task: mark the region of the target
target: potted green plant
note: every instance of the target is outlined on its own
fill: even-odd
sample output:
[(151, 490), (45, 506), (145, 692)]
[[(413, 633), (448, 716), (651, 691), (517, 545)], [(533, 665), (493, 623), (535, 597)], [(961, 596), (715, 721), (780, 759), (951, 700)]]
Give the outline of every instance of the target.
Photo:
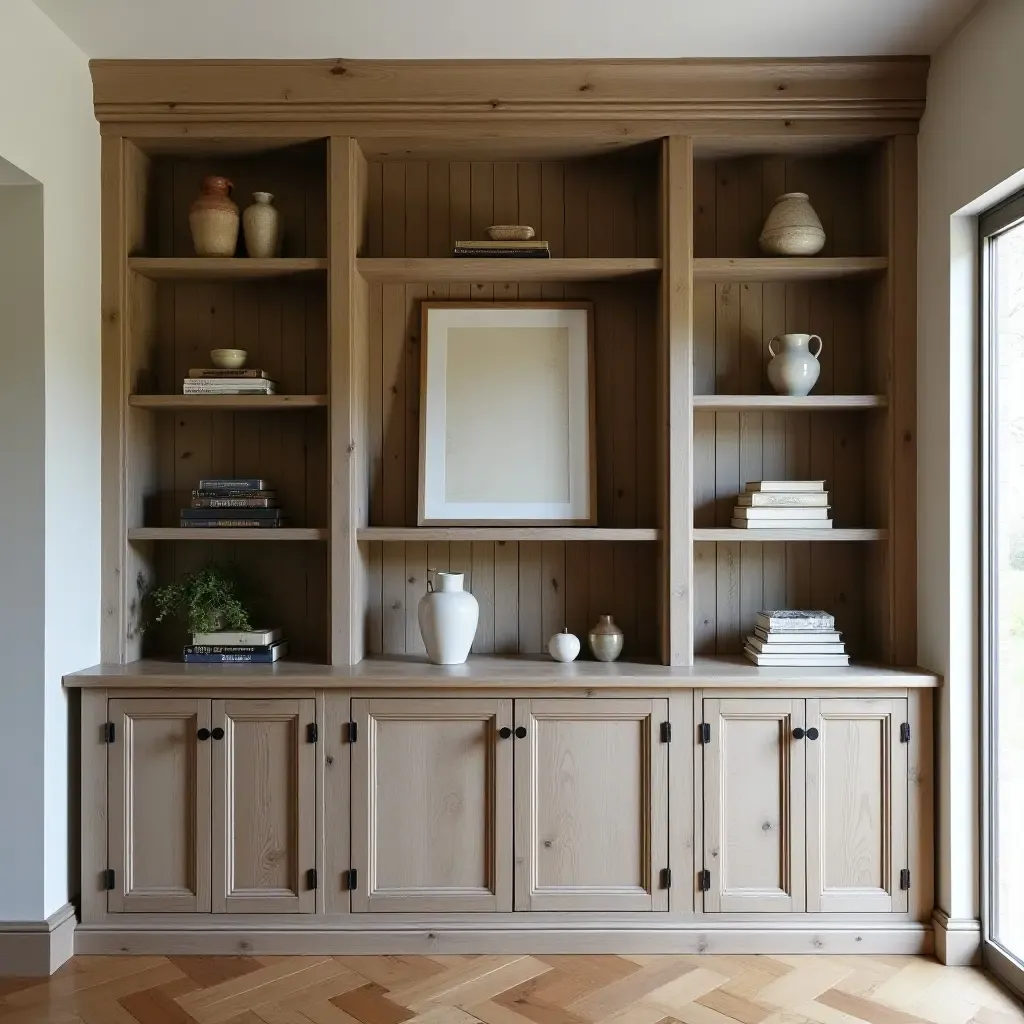
[(239, 596), (239, 584), (230, 572), (215, 564), (211, 564), (196, 572), (188, 573), (178, 580), (155, 589), (149, 595), (154, 611), (153, 619), (156, 624), (172, 618), (179, 620), (190, 633), (204, 633), (222, 630), (251, 630), (250, 614)]

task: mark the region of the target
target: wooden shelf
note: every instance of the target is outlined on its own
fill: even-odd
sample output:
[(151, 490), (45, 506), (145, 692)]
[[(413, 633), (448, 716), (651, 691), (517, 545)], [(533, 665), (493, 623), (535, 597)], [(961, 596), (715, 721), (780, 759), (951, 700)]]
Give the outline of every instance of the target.
[(638, 542), (659, 540), (659, 530), (652, 528), (550, 527), (517, 526), (513, 527), (362, 527), (357, 530), (357, 539), (361, 541), (396, 542), (456, 541), (498, 542), (503, 541), (615, 541)]
[(851, 541), (856, 542), (882, 541), (888, 539), (888, 531), (879, 529), (852, 528), (814, 529), (744, 529), (722, 528), (700, 528), (693, 531), (693, 541), (720, 542), (784, 542), (788, 541), (839, 542)]
[(127, 402), (130, 406), (155, 410), (215, 410), (238, 411), (255, 410), (264, 411), (299, 410), (328, 406), (328, 395), (130, 395)]
[(261, 280), (285, 277), (326, 275), (328, 261), (323, 258), (272, 258), (264, 259), (242, 258), (206, 258), (200, 257), (172, 258), (131, 257), (128, 261), (129, 270), (154, 280), (202, 281), (221, 280)]
[(310, 528), (192, 528), (170, 527), (137, 527), (128, 530), (128, 540), (133, 541), (254, 541), (264, 542), (279, 541), (321, 541), (329, 539), (328, 529)]
[(496, 258), (362, 258), (357, 260), (357, 269), (366, 281), (381, 283), (395, 282), (579, 282), (651, 277), (661, 272), (662, 260), (654, 258), (555, 258), (551, 259), (519, 258), (500, 259)]
[(806, 258), (697, 258), (693, 260), (693, 280), (698, 281), (731, 281), (786, 282), (838, 279), (882, 273), (888, 268), (888, 257), (810, 257)]
[(70, 688), (168, 686), (185, 685), (223, 689), (265, 686), (307, 688), (315, 687), (348, 689), (366, 687), (494, 690), (504, 693), (519, 688), (601, 687), (611, 689), (667, 689), (784, 686), (791, 689), (819, 688), (937, 687), (941, 681), (935, 675), (919, 668), (892, 668), (860, 663), (841, 668), (757, 667), (742, 657), (699, 657), (687, 668), (620, 661), (608, 664), (581, 659), (564, 665), (544, 656), (510, 657), (473, 655), (464, 665), (434, 666), (421, 657), (372, 657), (354, 666), (331, 666), (282, 660), (272, 665), (187, 665), (179, 661), (147, 659), (121, 665), (101, 664), (64, 677), (64, 685)]
[(798, 397), (775, 395), (694, 395), (693, 408), (706, 410), (797, 411), (838, 411), (881, 408), (888, 406), (887, 395), (813, 395)]

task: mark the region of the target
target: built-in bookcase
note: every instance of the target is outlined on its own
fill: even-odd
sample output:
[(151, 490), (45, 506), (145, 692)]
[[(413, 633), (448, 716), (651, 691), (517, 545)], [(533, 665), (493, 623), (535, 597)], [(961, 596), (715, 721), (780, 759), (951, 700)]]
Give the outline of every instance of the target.
[[(584, 139), (515, 141), (395, 146), (349, 137), (282, 145), (110, 141), (104, 159), (119, 168), (123, 220), (106, 225), (130, 326), (105, 371), (109, 445), (105, 445), (110, 563), (105, 661), (172, 653), (178, 640), (154, 631), (141, 646), (136, 635), (138, 578), (160, 583), (213, 557), (234, 560), (262, 597), (268, 620), (286, 625), (296, 658), (345, 664), (367, 657), (423, 654), (415, 612), (430, 568), (464, 571), (482, 609), (475, 650), (479, 655), (536, 655), (562, 626), (583, 635), (599, 613), (612, 613), (626, 632), (626, 658), (686, 664), (696, 655), (736, 655), (762, 606), (816, 606), (832, 609), (855, 657), (902, 665), (914, 660), (914, 143), (911, 135), (873, 140), (653, 140), (600, 152)], [(469, 302), (589, 299), (594, 305), (598, 522), (596, 528), (417, 528), (421, 301), (427, 299)], [(186, 214), (204, 174), (231, 176), (241, 206), (255, 189), (273, 191), (286, 224), (284, 253), (276, 260), (193, 258)], [(201, 475), (262, 475), (275, 483), (292, 529), (207, 536), (177, 529), (177, 512)], [(731, 507), (747, 479), (825, 478), (836, 529), (814, 536), (729, 530)], [(243, 347), (281, 383), (275, 397), (229, 399), (179, 395), (184, 373), (220, 345)], [(789, 260), (763, 258), (756, 239), (774, 199), (784, 191), (808, 191), (829, 239), (820, 257)], [(821, 381), (805, 400), (774, 396), (765, 376), (768, 340), (785, 331), (817, 332), (824, 340)], [(552, 260), (453, 260), (453, 241), (481, 237), (489, 223), (529, 222), (552, 245)]]

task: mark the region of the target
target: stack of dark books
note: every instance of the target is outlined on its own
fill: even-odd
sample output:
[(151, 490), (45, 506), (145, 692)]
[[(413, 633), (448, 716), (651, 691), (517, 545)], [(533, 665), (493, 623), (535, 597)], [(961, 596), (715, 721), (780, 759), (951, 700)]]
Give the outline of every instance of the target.
[(551, 258), (550, 247), (548, 241), (536, 240), (523, 241), (515, 240), (502, 240), (500, 241), (456, 241), (453, 253), (454, 257), (469, 258)]
[(194, 394), (221, 395), (272, 395), (276, 393), (276, 382), (270, 379), (266, 371), (258, 369), (235, 369), (191, 368), (188, 377), (183, 380), (183, 393), (187, 395)]
[(258, 478), (209, 478), (200, 480), (198, 489), (192, 492), (191, 507), (181, 509), (179, 526), (194, 528), (275, 528), (284, 525), (281, 509), (277, 505), (276, 492), (268, 489), (265, 480)]
[(220, 631), (208, 633), (193, 633), (192, 644), (183, 647), (183, 661), (187, 663), (212, 664), (233, 663), (274, 663), (287, 653), (288, 643), (282, 639), (282, 629), (244, 631)]

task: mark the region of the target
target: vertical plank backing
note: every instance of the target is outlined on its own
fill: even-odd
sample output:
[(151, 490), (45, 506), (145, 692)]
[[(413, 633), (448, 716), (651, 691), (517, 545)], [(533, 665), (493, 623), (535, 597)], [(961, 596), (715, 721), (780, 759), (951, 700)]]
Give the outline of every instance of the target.
[(658, 401), (664, 414), (659, 416), (665, 436), (659, 464), (662, 478), (661, 503), (661, 660), (670, 665), (692, 665), (693, 653), (692, 592), (693, 587), (692, 428), (692, 317), (691, 300), (693, 233), (693, 158), (692, 139), (673, 135), (663, 142), (660, 222), (663, 266), (660, 303), (661, 324), (659, 333), (661, 380)]
[(338, 665), (355, 664), (362, 660), (367, 597), (365, 564), (356, 539), (356, 530), (368, 522), (368, 467), (366, 407), (369, 371), (366, 337), (369, 315), (369, 299), (366, 286), (356, 272), (355, 258), (368, 210), (367, 165), (355, 140), (345, 137), (332, 137), (328, 150), (329, 262), (329, 354), (331, 410), (330, 450), (332, 487), (330, 561), (332, 624), (331, 662)]

